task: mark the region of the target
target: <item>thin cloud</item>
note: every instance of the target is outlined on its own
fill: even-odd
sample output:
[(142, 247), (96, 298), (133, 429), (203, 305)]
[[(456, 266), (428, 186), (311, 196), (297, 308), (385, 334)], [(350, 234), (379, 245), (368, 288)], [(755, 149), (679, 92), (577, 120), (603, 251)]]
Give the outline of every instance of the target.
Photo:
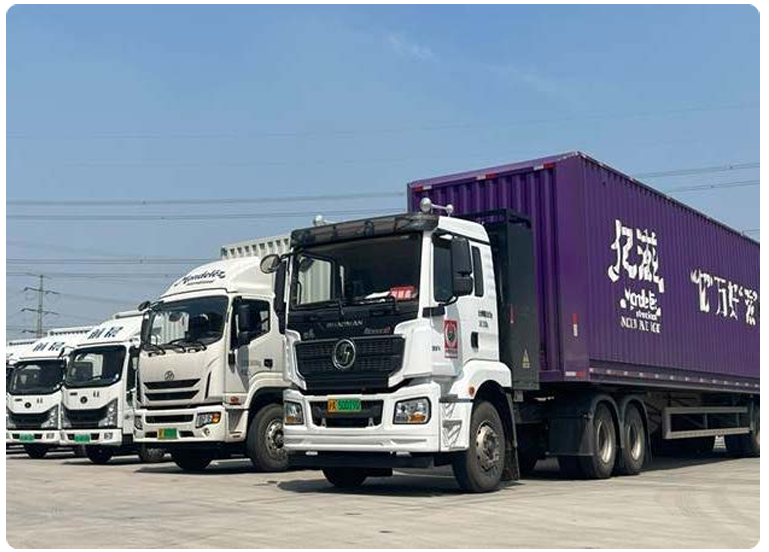
[(423, 62), (434, 61), (436, 57), (432, 49), (428, 46), (421, 44), (409, 39), (400, 33), (390, 33), (387, 37), (387, 42), (394, 52), (400, 55), (404, 55)]
[(553, 80), (544, 76), (530, 71), (524, 70), (511, 64), (496, 64), (487, 66), (488, 71), (499, 77), (507, 79), (529, 87), (537, 92), (551, 96), (555, 96), (559, 97), (563, 95), (563, 89), (561, 85)]

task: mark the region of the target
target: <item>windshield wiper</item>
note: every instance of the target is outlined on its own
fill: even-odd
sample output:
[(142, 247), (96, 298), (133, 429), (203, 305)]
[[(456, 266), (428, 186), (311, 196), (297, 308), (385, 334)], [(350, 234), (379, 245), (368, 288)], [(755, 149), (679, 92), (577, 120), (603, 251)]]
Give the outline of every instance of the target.
[(207, 346), (201, 341), (196, 339), (186, 338), (178, 338), (171, 341), (166, 344), (168, 346), (172, 346), (176, 345), (186, 352), (188, 349), (184, 348), (183, 344), (188, 344), (198, 348), (197, 350), (206, 350)]
[(161, 354), (165, 355), (166, 351), (161, 347), (155, 344), (150, 342), (142, 343), (142, 349), (151, 353)]

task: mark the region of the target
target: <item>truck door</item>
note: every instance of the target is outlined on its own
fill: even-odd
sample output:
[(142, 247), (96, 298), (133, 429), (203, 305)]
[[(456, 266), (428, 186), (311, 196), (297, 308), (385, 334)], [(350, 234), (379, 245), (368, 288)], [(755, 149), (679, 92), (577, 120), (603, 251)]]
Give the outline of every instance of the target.
[(233, 348), (235, 355), (235, 363), (230, 365), (225, 382), (225, 393), (248, 393), (250, 379), (260, 372), (280, 370), (281, 366), (282, 344), (277, 327), (274, 327), (270, 303), (267, 300), (244, 298), (238, 301), (248, 306), (257, 323), (249, 335), (249, 343), (238, 345), (237, 340), (238, 330), (237, 317), (233, 312)]

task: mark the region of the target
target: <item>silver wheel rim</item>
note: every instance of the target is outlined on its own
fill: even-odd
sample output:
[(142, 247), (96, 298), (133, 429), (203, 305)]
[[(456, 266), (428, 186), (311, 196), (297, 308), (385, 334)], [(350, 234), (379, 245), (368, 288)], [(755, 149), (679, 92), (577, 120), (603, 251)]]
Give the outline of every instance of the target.
[(611, 430), (604, 421), (599, 419), (597, 425), (596, 431), (597, 439), (597, 450), (599, 459), (605, 464), (610, 463), (613, 452), (613, 443), (610, 432)]
[(283, 431), (282, 422), (278, 420), (273, 420), (267, 427), (265, 433), (265, 441), (267, 449), (271, 456), (276, 457), (280, 457), (285, 454), (285, 450), (283, 446)]
[(483, 422), (479, 427), (476, 436), (476, 454), (480, 467), (485, 471), (489, 471), (495, 468), (499, 464), (500, 458), (500, 444), (498, 434), (488, 422)]
[(637, 421), (632, 421), (628, 428), (628, 436), (627, 434), (630, 456), (635, 460), (640, 459), (642, 453), (643, 447), (642, 432)]

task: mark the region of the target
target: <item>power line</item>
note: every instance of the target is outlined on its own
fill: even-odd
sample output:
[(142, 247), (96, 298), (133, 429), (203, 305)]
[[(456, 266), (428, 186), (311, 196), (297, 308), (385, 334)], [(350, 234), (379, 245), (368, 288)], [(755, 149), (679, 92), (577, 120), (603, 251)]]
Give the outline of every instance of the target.
[(375, 127), (371, 126), (345, 129), (336, 129), (328, 127), (300, 131), (282, 130), (257, 131), (251, 130), (221, 131), (174, 132), (160, 131), (98, 131), (86, 133), (72, 133), (66, 134), (7, 132), (6, 138), (13, 140), (68, 139), (117, 139), (121, 140), (192, 139), (219, 139), (274, 138), (310, 136), (319, 136), (325, 138), (338, 137), (352, 137), (363, 134), (399, 134), (409, 132), (428, 132), (480, 128), (494, 128), (546, 124), (553, 124), (583, 120), (604, 120), (652, 117), (709, 111), (757, 109), (760, 103), (753, 103), (710, 106), (688, 106), (666, 110), (642, 111), (618, 113), (595, 112), (555, 118), (527, 119), (490, 123), (486, 122), (443, 122), (397, 127)]
[[(103, 272), (93, 273), (75, 272), (53, 271), (46, 273), (45, 278), (81, 278), (85, 279), (118, 278), (126, 279), (130, 278), (141, 279), (172, 278), (178, 278), (180, 274), (160, 273), (135, 273), (113, 272)], [(6, 277), (26, 277), (30, 276), (30, 272), (16, 271), (6, 271)]]
[(169, 258), (165, 259), (141, 258), (136, 259), (94, 258), (90, 259), (82, 258), (6, 258), (6, 264), (19, 264), (44, 265), (49, 264), (58, 265), (75, 264), (120, 265), (171, 265), (180, 264), (182, 265), (193, 264), (197, 265), (212, 262), (216, 259), (188, 258), (189, 259), (180, 258)]
[(689, 192), (704, 191), (722, 189), (759, 186), (761, 181), (757, 180), (749, 180), (719, 183), (698, 185), (686, 186), (676, 188), (672, 188), (664, 191), (666, 193), (678, 193)]
[(637, 179), (682, 176), (696, 175), (710, 173), (759, 168), (760, 162), (750, 162), (748, 163), (729, 164), (717, 166), (681, 169), (653, 172), (639, 173), (632, 176)]

